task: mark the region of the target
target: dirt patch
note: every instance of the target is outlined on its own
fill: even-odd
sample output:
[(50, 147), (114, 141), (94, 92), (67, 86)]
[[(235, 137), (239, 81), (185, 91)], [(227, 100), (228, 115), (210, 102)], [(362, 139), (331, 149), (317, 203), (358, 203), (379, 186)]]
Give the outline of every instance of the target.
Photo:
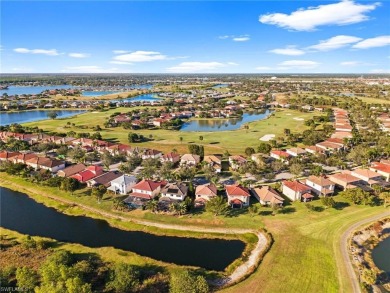
[(299, 121), (304, 121), (304, 118), (296, 117), (295, 117), (292, 119)]

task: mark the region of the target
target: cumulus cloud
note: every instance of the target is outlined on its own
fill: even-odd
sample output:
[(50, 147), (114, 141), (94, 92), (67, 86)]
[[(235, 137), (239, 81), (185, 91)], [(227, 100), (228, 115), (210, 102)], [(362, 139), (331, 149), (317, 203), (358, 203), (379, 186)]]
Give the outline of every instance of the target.
[(181, 73), (202, 72), (206, 72), (211, 71), (231, 65), (231, 62), (224, 64), (226, 63), (214, 62), (183, 62), (175, 66), (167, 68), (167, 72)]
[(114, 57), (114, 61), (129, 62), (147, 62), (161, 60), (165, 60), (169, 58), (165, 55), (161, 54), (160, 52), (150, 51), (136, 51), (129, 53), (125, 54), (121, 54)]
[(305, 51), (301, 50), (302, 49), (297, 49), (296, 46), (288, 46), (285, 48), (281, 48), (275, 49), (268, 51), (268, 52), (276, 54), (284, 55), (297, 56), (305, 54)]
[(82, 53), (69, 53), (68, 56), (74, 58), (86, 58), (90, 57), (90, 54)]
[(48, 49), (50, 50), (42, 49), (34, 49), (20, 48), (16, 48), (12, 51), (19, 53), (26, 54), (42, 54), (52, 56), (56, 56), (61, 54), (55, 49)]
[(112, 73), (125, 72), (121, 70), (121, 71), (117, 68), (103, 68), (99, 66), (73, 66), (69, 67), (65, 67), (62, 71), (61, 69), (62, 72), (75, 73)]
[(369, 38), (361, 41), (352, 46), (352, 48), (359, 49), (365, 49), (377, 47), (389, 46), (390, 44), (390, 35), (383, 35), (385, 36), (380, 36), (372, 38)]
[(362, 38), (356, 37), (354, 36), (340, 35), (328, 39), (326, 40), (321, 40), (318, 44), (308, 47), (308, 49), (310, 49), (318, 51), (328, 51), (338, 49), (358, 42), (362, 40)]
[(242, 42), (249, 41), (250, 39), (250, 37), (246, 36), (242, 36), (244, 37), (236, 37), (232, 38), (233, 41), (238, 42)]
[(116, 54), (125, 54), (130, 52), (126, 50), (125, 50), (113, 50), (113, 53)]
[(131, 65), (134, 63), (122, 61), (117, 61), (113, 60), (109, 62), (112, 64), (127, 65)]
[(301, 8), (289, 14), (281, 13), (272, 13), (260, 15), (259, 20), (261, 23), (266, 24), (275, 25), (282, 28), (298, 31), (314, 31), (317, 27), (327, 25), (347, 25), (362, 22), (368, 20), (369, 18), (366, 14), (373, 10), (380, 5), (380, 3), (362, 4), (355, 3), (353, 0), (343, 0), (343, 2), (321, 5), (315, 7)]
[(341, 62), (340, 65), (345, 66), (353, 66), (362, 65), (362, 63), (358, 61), (343, 61), (345, 62)]
[(279, 69), (293, 69), (291, 68), (298, 69), (310, 69), (318, 67), (320, 64), (319, 62), (307, 60), (287, 60), (289, 61), (285, 61), (278, 64), (279, 65)]
[(250, 36), (246, 34), (245, 35), (241, 35), (237, 36), (233, 35), (225, 35), (217, 37), (220, 39), (229, 39), (236, 42), (243, 42), (248, 41), (250, 40)]

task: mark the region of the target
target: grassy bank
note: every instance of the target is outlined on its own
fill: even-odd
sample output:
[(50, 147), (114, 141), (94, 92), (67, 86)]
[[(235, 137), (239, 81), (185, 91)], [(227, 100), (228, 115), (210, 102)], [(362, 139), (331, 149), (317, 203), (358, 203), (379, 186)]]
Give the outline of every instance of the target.
[[(187, 153), (188, 149), (187, 144), (192, 143), (204, 145), (206, 154), (218, 153), (222, 153), (227, 150), (233, 154), (242, 154), (247, 146), (256, 148), (260, 143), (259, 139), (266, 134), (274, 134), (277, 136), (283, 136), (284, 130), (286, 128), (290, 129), (292, 133), (297, 133), (307, 129), (303, 121), (309, 119), (320, 113), (303, 113), (298, 111), (287, 109), (278, 109), (270, 118), (263, 120), (249, 123), (249, 130), (241, 129), (232, 131), (210, 132), (188, 132), (165, 130), (161, 129), (155, 130), (139, 130), (133, 131), (148, 138), (151, 137), (151, 141), (141, 143), (137, 143), (138, 146), (152, 148), (160, 150), (164, 152), (169, 152), (175, 149), (180, 153)], [(26, 123), (25, 126), (36, 126), (48, 131), (67, 132), (71, 131), (80, 132), (85, 132), (97, 125), (102, 127), (107, 117), (116, 112), (126, 112), (134, 108), (118, 108), (103, 112), (91, 112), (60, 120), (43, 121)], [(121, 127), (110, 128), (100, 131), (104, 139), (109, 139), (123, 143), (128, 143), (128, 134), (131, 130), (126, 130)], [(76, 124), (70, 128), (65, 128), (68, 122)], [(305, 120), (297, 120), (293, 118), (301, 118)], [(199, 140), (201, 135), (204, 140)], [(79, 128), (83, 126), (87, 128)]]

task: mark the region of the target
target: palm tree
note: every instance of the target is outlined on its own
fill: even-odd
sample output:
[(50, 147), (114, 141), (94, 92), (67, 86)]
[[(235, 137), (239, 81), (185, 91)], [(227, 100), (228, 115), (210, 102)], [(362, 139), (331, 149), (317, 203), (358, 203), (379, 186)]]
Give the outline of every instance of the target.
[(157, 211), (158, 207), (158, 201), (156, 200), (152, 200), (148, 202), (146, 206), (147, 209), (152, 211), (153, 213)]

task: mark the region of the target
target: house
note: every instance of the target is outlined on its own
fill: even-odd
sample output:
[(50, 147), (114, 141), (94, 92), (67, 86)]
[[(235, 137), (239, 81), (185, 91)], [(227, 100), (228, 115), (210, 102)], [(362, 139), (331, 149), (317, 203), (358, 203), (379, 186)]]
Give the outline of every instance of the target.
[(370, 168), (368, 168), (372, 171), (376, 172), (386, 178), (386, 181), (390, 181), (390, 165), (388, 164), (386, 164), (381, 161), (382, 162), (373, 162)]
[(352, 175), (366, 182), (371, 186), (375, 184), (378, 184), (382, 182), (383, 181), (382, 176), (382, 175), (376, 172), (372, 171), (368, 169), (359, 168), (352, 171), (351, 170), (351, 175)]
[(310, 201), (314, 197), (311, 193), (311, 188), (306, 185), (301, 183), (298, 181), (283, 181), (282, 184), (282, 193), (289, 198), (289, 199), (293, 201), (298, 201), (296, 200), (307, 202), (305, 201)]
[(34, 153), (22, 153), (12, 158), (13, 163), (17, 163), (26, 164), (27, 161), (34, 158), (37, 158), (37, 155)]
[(309, 153), (316, 155), (322, 154), (326, 154), (326, 150), (322, 148), (315, 146), (309, 146), (305, 147), (305, 150)]
[(195, 206), (202, 206), (213, 197), (217, 196), (217, 189), (215, 185), (210, 183), (208, 184), (200, 185), (196, 187), (195, 192)]
[(142, 159), (157, 159), (161, 157), (162, 156), (162, 152), (157, 150), (151, 149), (146, 149), (142, 154)]
[(115, 144), (108, 147), (107, 148), (107, 149), (111, 154), (116, 155), (122, 154), (126, 155), (130, 155), (131, 149), (132, 148), (128, 145), (122, 144)]
[(339, 173), (330, 175), (329, 178), (330, 180), (334, 182), (336, 186), (344, 190), (347, 189), (354, 188), (358, 187), (357, 186), (361, 181), (361, 179), (350, 174), (351, 173), (347, 173), (343, 172), (345, 173)]
[(304, 149), (297, 147), (293, 148), (291, 148), (286, 150), (286, 152), (292, 156), (296, 157), (302, 155), (306, 153), (306, 151)]
[(123, 175), (119, 177), (114, 179), (110, 182), (111, 186), (107, 189), (112, 191), (116, 194), (120, 194), (124, 195), (130, 192), (135, 184), (137, 183), (137, 179), (133, 176)]
[(268, 186), (264, 186), (261, 188), (253, 188), (252, 193), (257, 200), (263, 205), (274, 206), (272, 205), (277, 205), (282, 206), (284, 200), (275, 190)]
[(75, 174), (70, 176), (70, 177), (75, 179), (82, 183), (84, 183), (93, 178), (102, 174), (103, 174), (103, 168), (100, 166), (92, 165), (94, 166), (89, 166), (84, 170)]
[(334, 182), (323, 176), (316, 176), (312, 175), (307, 178), (305, 184), (313, 189), (311, 190), (318, 195), (328, 196), (329, 195), (333, 195), (335, 186)]
[(233, 184), (235, 185), (226, 185), (225, 188), (226, 194), (228, 199), (228, 203), (232, 208), (239, 207), (237, 208), (241, 208), (244, 206), (249, 206), (250, 193), (249, 192), (247, 188), (243, 187), (238, 184)]
[(340, 150), (344, 147), (339, 144), (326, 141), (322, 141), (324, 142), (317, 143), (316, 146), (330, 152), (340, 151)]
[(35, 170), (42, 169), (48, 170), (54, 173), (65, 168), (65, 162), (63, 161), (58, 160), (45, 157), (35, 157), (26, 161), (25, 164), (35, 169)]
[(134, 185), (132, 189), (132, 193), (130, 193), (129, 197), (135, 197), (144, 199), (149, 200), (154, 198), (160, 193), (161, 187), (165, 185), (165, 183), (163, 182), (157, 182), (150, 180), (145, 180), (145, 179)]
[(90, 187), (96, 186), (103, 185), (108, 188), (111, 184), (111, 181), (123, 175), (121, 172), (117, 171), (108, 171), (110, 172), (106, 172), (87, 181), (87, 186)]
[(171, 152), (171, 153), (164, 154), (160, 159), (162, 163), (166, 162), (170, 162), (174, 164), (180, 161), (180, 155), (176, 153)]
[(221, 166), (222, 157), (220, 156), (214, 155), (204, 156), (204, 162), (208, 163), (210, 167), (211, 166), (214, 169), (216, 173), (220, 173), (222, 170), (222, 164)]
[(84, 170), (86, 167), (84, 164), (80, 163), (79, 164), (75, 164), (67, 167), (57, 172), (57, 175), (61, 177), (70, 177), (70, 176), (80, 172)]
[(242, 157), (244, 156), (237, 155), (233, 155), (235, 156), (229, 156), (229, 164), (232, 169), (235, 170), (246, 164), (247, 162), (246, 158)]
[(161, 190), (161, 194), (162, 198), (167, 198), (171, 200), (179, 201), (183, 201), (187, 195), (188, 191), (188, 186), (182, 183), (168, 183), (168, 184), (164, 186)]
[(181, 157), (180, 164), (183, 165), (190, 165), (194, 166), (198, 164), (200, 161), (200, 157), (199, 155), (189, 154), (185, 154)]
[(0, 154), (0, 161), (11, 161), (20, 154), (19, 152), (15, 152), (1, 151)]
[(284, 161), (290, 158), (291, 156), (290, 154), (284, 151), (278, 150), (272, 150), (270, 153), (270, 157), (271, 157), (278, 160)]

